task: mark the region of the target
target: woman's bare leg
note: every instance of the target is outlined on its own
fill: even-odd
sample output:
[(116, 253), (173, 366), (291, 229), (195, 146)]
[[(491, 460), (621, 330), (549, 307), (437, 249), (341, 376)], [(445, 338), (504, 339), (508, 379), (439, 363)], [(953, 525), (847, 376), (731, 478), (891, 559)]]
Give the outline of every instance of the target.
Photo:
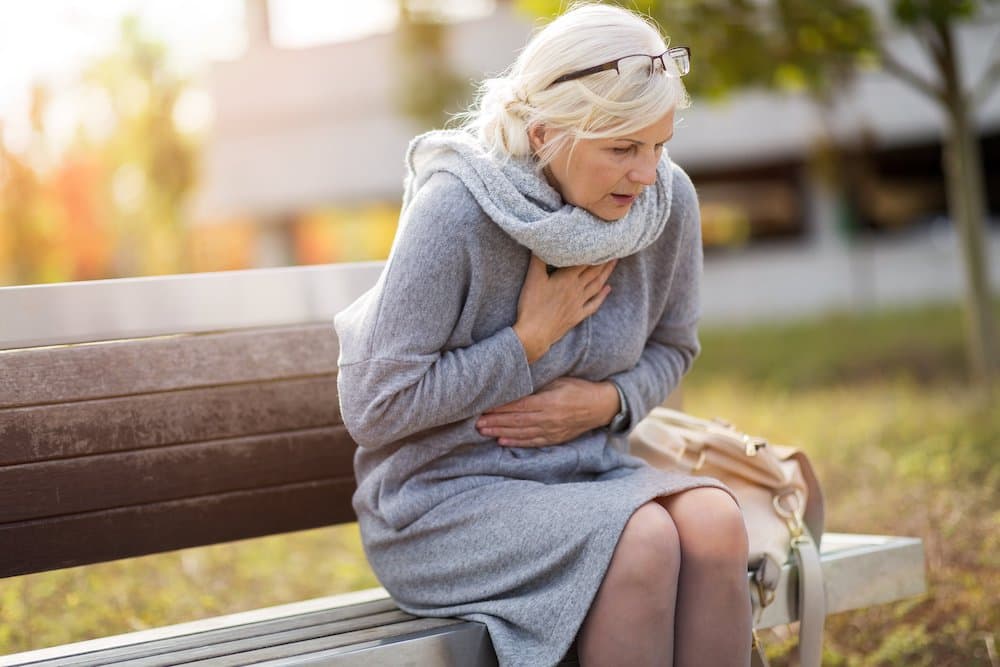
[(671, 516), (680, 538), (682, 565), (678, 583), (674, 654), (676, 667), (743, 667), (750, 664), (752, 613), (747, 578), (748, 539), (742, 515), (734, 500), (723, 490), (703, 487), (658, 499)]
[(668, 666), (672, 665), (674, 612), (680, 557), (680, 545), (677, 531), (668, 513), (657, 502), (650, 502), (638, 508), (624, 528), (606, 574), (579, 632), (577, 645), (580, 664), (585, 667), (620, 666)]

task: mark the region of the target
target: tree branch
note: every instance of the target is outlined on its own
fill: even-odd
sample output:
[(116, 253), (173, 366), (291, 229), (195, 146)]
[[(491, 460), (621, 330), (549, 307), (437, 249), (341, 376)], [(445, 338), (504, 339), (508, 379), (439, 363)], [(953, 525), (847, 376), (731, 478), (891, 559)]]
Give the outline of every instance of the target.
[(946, 51), (946, 47), (941, 35), (936, 31), (934, 26), (927, 22), (922, 20), (915, 26), (914, 33), (916, 34), (918, 41), (922, 41), (941, 71), (945, 71)]
[(897, 78), (909, 84), (935, 101), (946, 105), (946, 97), (944, 91), (919, 75), (900, 62), (883, 47), (880, 53), (883, 68)]

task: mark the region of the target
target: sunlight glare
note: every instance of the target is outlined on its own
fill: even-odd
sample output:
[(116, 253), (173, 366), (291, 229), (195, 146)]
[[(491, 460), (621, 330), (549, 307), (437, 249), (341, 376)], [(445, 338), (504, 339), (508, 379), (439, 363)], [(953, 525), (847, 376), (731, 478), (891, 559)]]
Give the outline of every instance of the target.
[(180, 132), (188, 134), (197, 134), (204, 133), (211, 125), (214, 115), (213, 103), (210, 96), (205, 90), (197, 88), (189, 88), (183, 92), (175, 104), (173, 111), (173, 122)]

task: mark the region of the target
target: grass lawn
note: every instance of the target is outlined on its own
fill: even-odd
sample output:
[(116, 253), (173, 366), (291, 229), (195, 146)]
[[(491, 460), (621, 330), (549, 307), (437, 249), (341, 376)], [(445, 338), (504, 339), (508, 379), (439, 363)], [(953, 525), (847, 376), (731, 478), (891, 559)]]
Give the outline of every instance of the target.
[[(745, 430), (806, 449), (815, 463), (827, 498), (827, 530), (920, 536), (925, 542), (930, 592), (924, 597), (827, 618), (824, 665), (991, 665), (988, 649), (997, 655), (1000, 610), (1000, 400), (984, 398), (968, 386), (964, 366), (960, 311), (945, 306), (861, 316), (841, 315), (805, 322), (762, 327), (703, 330), (703, 353), (685, 383), (685, 409), (700, 416), (722, 416)], [(376, 582), (364, 559), (355, 525), (209, 547), (4, 580), (0, 580), (0, 654), (374, 586)], [(765, 633), (773, 665), (791, 664), (795, 638), (787, 627)]]
[[(929, 593), (921, 598), (828, 617), (823, 665), (991, 665), (987, 646), (996, 644), (1000, 630), (1000, 399), (985, 399), (968, 386), (964, 364), (960, 313), (956, 308), (936, 307), (859, 317), (839, 316), (790, 325), (724, 331), (707, 329), (702, 336), (704, 352), (685, 382), (685, 410), (704, 416), (722, 416), (746, 430), (766, 436), (775, 442), (800, 446), (809, 453), (825, 490), (828, 531), (910, 535), (924, 539)], [(796, 638), (783, 628), (765, 635), (773, 665), (790, 664), (784, 655), (794, 648)]]

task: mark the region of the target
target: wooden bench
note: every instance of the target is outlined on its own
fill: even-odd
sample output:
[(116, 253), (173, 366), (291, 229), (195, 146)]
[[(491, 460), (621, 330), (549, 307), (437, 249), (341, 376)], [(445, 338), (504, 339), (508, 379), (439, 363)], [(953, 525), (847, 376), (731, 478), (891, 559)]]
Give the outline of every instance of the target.
[[(352, 456), (355, 446), (339, 420), (336, 383), (337, 346), (331, 316), (374, 284), (382, 263), (362, 263), (0, 288), (0, 578), (214, 543), (355, 521), (349, 499), (354, 489)], [(151, 665), (184, 664), (488, 665), (496, 662), (484, 625), (455, 619), (416, 618), (399, 610), (382, 588), (1, 657), (0, 665)], [(823, 566), (830, 613), (896, 600), (924, 592), (923, 550), (919, 539), (830, 533), (823, 538)], [(776, 600), (765, 610), (759, 628), (796, 620), (796, 573), (787, 566)]]

